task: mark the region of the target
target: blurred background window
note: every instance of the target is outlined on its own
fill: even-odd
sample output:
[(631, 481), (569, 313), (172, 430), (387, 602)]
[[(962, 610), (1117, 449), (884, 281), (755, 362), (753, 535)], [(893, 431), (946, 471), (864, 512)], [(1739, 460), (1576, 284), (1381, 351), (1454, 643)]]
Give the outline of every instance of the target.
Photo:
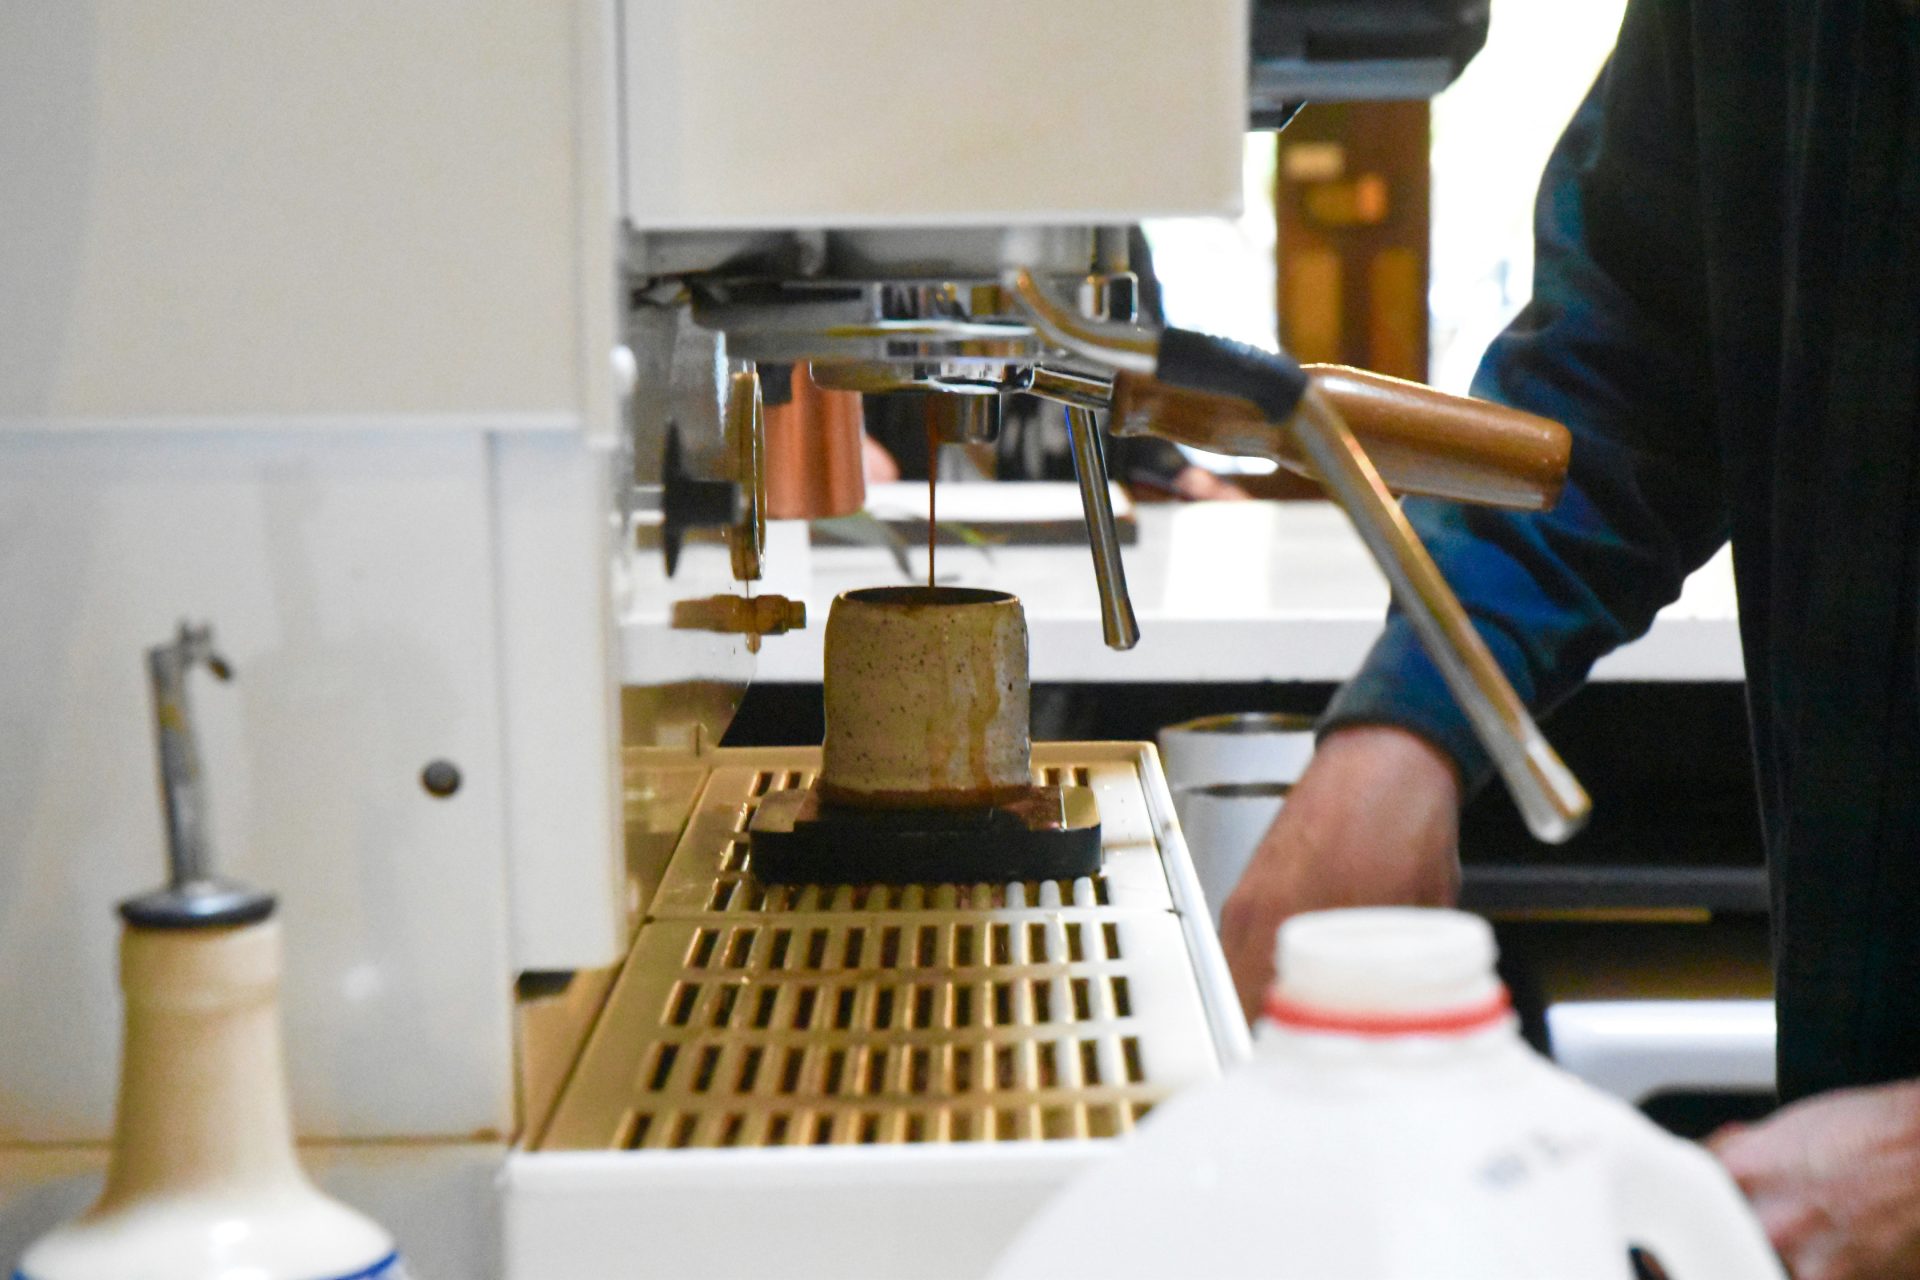
[(1532, 204), (1540, 173), (1557, 138), (1611, 51), (1623, 13), (1625, 0), (1494, 0), (1488, 43), (1455, 84), (1432, 102), (1429, 381), (1441, 389), (1465, 393), (1485, 348), (1529, 299), (1533, 265)]
[[(1278, 348), (1275, 176), (1277, 153), (1274, 134), (1247, 134), (1243, 151), (1243, 204), (1241, 216), (1230, 222), (1215, 218), (1182, 218), (1151, 220), (1143, 224), (1167, 325), (1218, 333), (1271, 351)], [(1278, 468), (1269, 460), (1235, 458), (1180, 446), (1184, 456), (1220, 475), (1268, 475)]]
[(1612, 49), (1626, 0), (1494, 0), (1488, 44), (1458, 81), (1432, 102), (1310, 105), (1283, 135), (1248, 134), (1244, 155), (1244, 211), (1237, 220), (1163, 219), (1144, 224), (1169, 324), (1209, 330), (1271, 349), (1286, 328), (1288, 348), (1304, 359), (1349, 362), (1464, 393), (1487, 344), (1527, 302), (1532, 272), (1531, 210), (1539, 175), (1555, 141)]
[(1275, 134), (1247, 134), (1243, 154), (1243, 211), (1238, 219), (1186, 218), (1150, 220), (1143, 225), (1160, 283), (1167, 324), (1213, 332), (1271, 350), (1277, 347), (1276, 277)]

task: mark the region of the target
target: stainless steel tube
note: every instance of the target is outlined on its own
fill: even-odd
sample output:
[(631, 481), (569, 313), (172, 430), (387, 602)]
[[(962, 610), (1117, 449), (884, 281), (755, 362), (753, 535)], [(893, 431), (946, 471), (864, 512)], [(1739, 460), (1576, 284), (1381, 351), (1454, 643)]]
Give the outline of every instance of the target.
[(1152, 374), (1157, 366), (1158, 338), (1153, 334), (1130, 325), (1099, 324), (1079, 318), (1047, 296), (1026, 268), (1019, 268), (1007, 275), (1006, 284), (1020, 301), (1035, 329), (1053, 346), (1116, 369)]
[(1290, 424), (1298, 444), (1322, 482), (1344, 508), (1388, 580), (1395, 597), (1501, 775), (1533, 835), (1548, 843), (1562, 843), (1582, 827), (1592, 804), (1582, 786), (1545, 739), (1433, 561), (1348, 427), (1318, 389), (1308, 388)]
[(1100, 598), (1103, 633), (1107, 647), (1126, 651), (1136, 645), (1140, 635), (1129, 597), (1110, 494), (1108, 474), (1094, 413), (1090, 409), (1069, 406), (1066, 411), (1071, 445)]
[(1023, 373), (1023, 379), (1014, 389), (1057, 403), (1086, 409), (1105, 410), (1110, 407), (1113, 394), (1113, 380), (1043, 365), (1034, 365)]

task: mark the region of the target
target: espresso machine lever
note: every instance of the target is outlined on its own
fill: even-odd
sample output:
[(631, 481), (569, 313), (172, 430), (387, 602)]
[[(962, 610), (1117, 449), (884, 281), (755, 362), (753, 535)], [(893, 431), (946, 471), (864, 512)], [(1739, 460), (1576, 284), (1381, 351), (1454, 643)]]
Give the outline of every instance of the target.
[(1343, 507), (1391, 585), (1392, 592), (1502, 776), (1530, 831), (1541, 841), (1560, 844), (1578, 832), (1590, 814), (1591, 801), (1581, 784), (1547, 741), (1399, 507), (1390, 496), (1367, 455), (1327, 397), (1308, 384), (1290, 426), (1323, 483)]
[(1124, 373), (1148, 376), (1169, 385), (1228, 398), (1259, 411), (1191, 420), (1183, 431), (1157, 430), (1180, 443), (1283, 462), (1300, 455), (1350, 519), (1390, 584), (1394, 596), (1504, 780), (1531, 832), (1544, 842), (1561, 843), (1578, 831), (1590, 813), (1590, 798), (1544, 737), (1340, 413), (1297, 362), (1286, 356), (1184, 330), (1153, 331), (1084, 321), (1048, 298), (1028, 271), (1012, 271), (1006, 283), (1037, 330), (1053, 346)]

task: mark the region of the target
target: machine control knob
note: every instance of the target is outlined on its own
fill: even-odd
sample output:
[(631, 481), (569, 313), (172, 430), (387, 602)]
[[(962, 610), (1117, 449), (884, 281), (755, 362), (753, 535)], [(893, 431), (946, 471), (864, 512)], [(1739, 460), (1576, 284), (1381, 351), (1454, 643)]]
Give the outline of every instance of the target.
[(712, 480), (697, 478), (689, 473), (678, 424), (669, 423), (663, 460), (661, 503), (663, 553), (668, 577), (675, 574), (686, 533), (693, 528), (731, 527), (741, 520), (745, 505), (743, 492), (736, 482), (726, 479)]

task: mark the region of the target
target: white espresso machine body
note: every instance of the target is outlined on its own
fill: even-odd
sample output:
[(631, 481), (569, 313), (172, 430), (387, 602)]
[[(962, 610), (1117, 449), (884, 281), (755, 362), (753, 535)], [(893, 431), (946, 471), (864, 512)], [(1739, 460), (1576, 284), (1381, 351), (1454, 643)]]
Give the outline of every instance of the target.
[[(536, 1120), (515, 1051), (522, 975), (604, 971), (622, 960), (654, 885), (629, 873), (634, 805), (622, 743), (702, 767), (753, 668), (746, 636), (716, 634), (619, 674), (617, 620), (651, 590), (682, 598), (745, 593), (713, 545), (695, 543), (672, 580), (655, 572), (657, 514), (633, 484), (660, 479), (663, 425), (683, 425), (696, 471), (721, 457), (719, 391), (750, 355), (668, 285), (770, 240), (801, 245), (798, 276), (871, 267), (875, 280), (1021, 258), (1083, 267), (1106, 229), (1147, 216), (1233, 212), (1246, 112), (1247, 18), (1244, 0), (1073, 0), (1062, 4), (653, 0), (276, 7), (212, 0), (165, 14), (96, 0), (0, 13), (0, 523), (0, 607), (11, 641), (0, 690), (0, 962), (25, 979), (0, 987), (0, 1171), (43, 1144), (99, 1144), (110, 1132), (119, 1014), (112, 973), (114, 902), (153, 880), (163, 851), (139, 654), (184, 617), (216, 626), (238, 677), (199, 701), (214, 837), (225, 866), (281, 895), (287, 947), (284, 999), (295, 1122), (306, 1139), (509, 1146)], [(1166, 960), (1219, 1004), (1218, 955), (1186, 926)], [(674, 1180), (674, 1166), (652, 1159), (592, 1192)], [(1176, 887), (1191, 881), (1170, 826), (1154, 843)], [(17, 1237), (23, 1199), (0, 1195), (0, 1242)], [(568, 1178), (520, 1171), (550, 1210)], [(425, 785), (434, 765), (452, 765), (458, 788)]]

